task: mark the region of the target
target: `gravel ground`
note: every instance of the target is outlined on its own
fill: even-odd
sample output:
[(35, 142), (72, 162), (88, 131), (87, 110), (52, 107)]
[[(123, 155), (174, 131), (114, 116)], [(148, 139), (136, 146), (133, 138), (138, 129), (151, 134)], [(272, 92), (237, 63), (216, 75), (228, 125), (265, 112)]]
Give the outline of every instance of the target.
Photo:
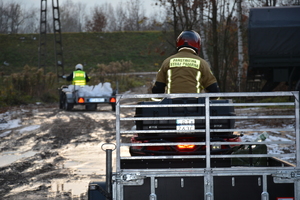
[[(97, 111), (86, 111), (80, 106), (69, 112), (59, 110), (57, 105), (33, 105), (24, 107), (13, 108), (1, 115), (0, 122), (0, 199), (87, 199), (87, 186), (91, 179), (96, 178), (104, 179), (105, 169), (105, 152), (101, 150), (102, 144), (115, 141), (115, 113), (111, 111), (111, 107), (107, 105), (99, 107)], [(251, 126), (253, 127), (260, 126), (261, 122), (258, 120), (246, 123), (237, 121), (237, 126), (241, 128)], [(270, 137), (279, 137), (289, 139), (294, 139), (296, 135), (277, 133), (269, 133)], [(280, 120), (276, 122), (281, 126), (293, 126), (293, 121)], [(246, 110), (241, 109), (236, 111), (241, 114), (252, 112), (254, 116), (258, 110)], [(293, 146), (284, 150), (294, 152)], [(282, 111), (282, 114), (290, 114), (291, 111)], [(280, 112), (275, 110), (271, 110), (267, 112)], [(129, 127), (133, 125), (131, 124), (124, 124)]]

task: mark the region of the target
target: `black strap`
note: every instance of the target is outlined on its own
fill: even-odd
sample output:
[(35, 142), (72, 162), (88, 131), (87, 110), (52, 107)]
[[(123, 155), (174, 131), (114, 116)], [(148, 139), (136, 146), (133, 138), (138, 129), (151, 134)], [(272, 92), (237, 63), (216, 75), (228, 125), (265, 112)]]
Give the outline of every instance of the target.
[(158, 82), (156, 81), (154, 86), (152, 88), (152, 93), (155, 94), (160, 93), (164, 93), (165, 92), (165, 88), (166, 84), (161, 82)]
[(204, 88), (208, 91), (206, 92), (212, 93), (216, 93), (220, 92), (220, 91), (219, 87), (217, 83), (214, 83), (212, 84), (206, 88)]

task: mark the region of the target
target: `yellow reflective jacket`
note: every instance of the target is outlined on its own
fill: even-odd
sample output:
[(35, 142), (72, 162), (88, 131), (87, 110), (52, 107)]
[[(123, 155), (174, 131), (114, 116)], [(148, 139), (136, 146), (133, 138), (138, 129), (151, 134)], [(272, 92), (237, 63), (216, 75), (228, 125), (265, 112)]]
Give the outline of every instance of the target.
[(84, 71), (76, 70), (78, 71), (73, 71), (73, 77), (72, 84), (75, 85), (86, 85), (86, 73)]

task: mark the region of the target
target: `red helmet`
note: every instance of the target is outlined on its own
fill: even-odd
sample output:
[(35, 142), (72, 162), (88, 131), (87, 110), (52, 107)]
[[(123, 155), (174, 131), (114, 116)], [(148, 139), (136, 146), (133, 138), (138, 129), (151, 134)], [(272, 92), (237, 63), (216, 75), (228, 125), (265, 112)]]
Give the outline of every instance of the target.
[(190, 31), (185, 31), (181, 32), (181, 33), (178, 37), (176, 43), (177, 50), (178, 50), (183, 47), (188, 47), (193, 49), (198, 53), (200, 52), (201, 44), (201, 40), (200, 35), (196, 32), (192, 30)]

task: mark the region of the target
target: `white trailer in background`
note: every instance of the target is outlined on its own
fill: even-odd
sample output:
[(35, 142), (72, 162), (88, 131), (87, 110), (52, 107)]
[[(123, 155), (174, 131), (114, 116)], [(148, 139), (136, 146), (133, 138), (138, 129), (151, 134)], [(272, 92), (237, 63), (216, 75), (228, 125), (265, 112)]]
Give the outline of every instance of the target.
[(59, 105), (60, 109), (63, 109), (68, 111), (72, 110), (75, 105), (84, 105), (86, 110), (92, 111), (97, 109), (97, 105), (102, 104), (110, 104), (112, 108), (112, 111), (115, 111), (116, 99), (116, 95), (117, 91), (112, 89), (110, 83), (107, 82), (103, 84), (101, 83), (97, 85), (93, 86), (85, 85), (86, 86), (70, 85), (65, 85), (60, 88), (59, 89), (59, 93), (60, 101)]

